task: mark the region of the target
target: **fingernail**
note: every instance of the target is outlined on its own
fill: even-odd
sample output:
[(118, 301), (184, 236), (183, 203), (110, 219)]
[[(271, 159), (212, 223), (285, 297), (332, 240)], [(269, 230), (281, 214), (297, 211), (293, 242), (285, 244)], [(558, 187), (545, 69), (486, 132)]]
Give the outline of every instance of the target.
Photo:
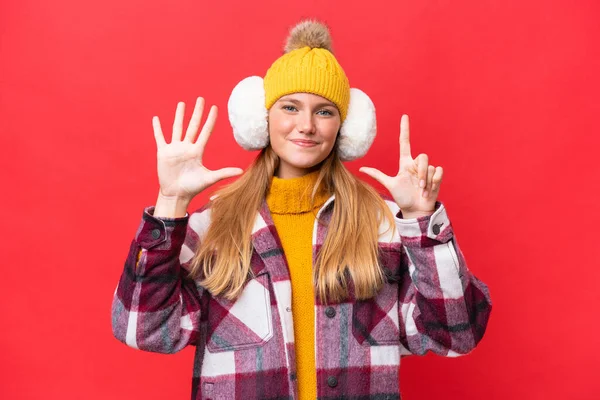
[(420, 188), (424, 188), (425, 186), (425, 181), (423, 180), (421, 180), (419, 184)]
[(427, 198), (428, 196), (428, 191), (424, 191), (423, 193), (423, 197)]

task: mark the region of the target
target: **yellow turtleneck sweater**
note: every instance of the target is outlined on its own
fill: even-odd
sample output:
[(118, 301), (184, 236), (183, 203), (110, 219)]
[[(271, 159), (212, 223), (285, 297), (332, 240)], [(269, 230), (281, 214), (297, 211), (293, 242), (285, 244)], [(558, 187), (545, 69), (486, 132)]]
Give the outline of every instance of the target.
[(291, 279), (292, 293), (292, 309), (294, 329), (298, 391), (300, 400), (308, 399), (314, 400), (317, 396), (314, 331), (314, 295), (312, 265), (312, 238), (316, 213), (329, 197), (327, 193), (321, 190), (316, 194), (314, 207), (311, 207), (311, 194), (319, 172), (315, 171), (299, 178), (283, 179), (273, 177), (270, 189), (266, 199), (269, 208), (287, 260)]

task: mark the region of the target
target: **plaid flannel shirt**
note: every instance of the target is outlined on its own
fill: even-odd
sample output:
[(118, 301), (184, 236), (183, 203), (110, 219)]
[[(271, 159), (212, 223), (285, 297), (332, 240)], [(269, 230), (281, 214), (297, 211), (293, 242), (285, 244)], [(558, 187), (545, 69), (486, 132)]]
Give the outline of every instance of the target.
[[(175, 353), (190, 345), (195, 346), (191, 399), (297, 399), (294, 338), (290, 278), (284, 254), (266, 203), (256, 217), (252, 235), (253, 253), (251, 264), (255, 276), (247, 284), (240, 298), (234, 302), (214, 297), (196, 282), (183, 276), (210, 221), (210, 208), (206, 207), (180, 218), (157, 218), (153, 216), (154, 207), (147, 207), (130, 249), (112, 304), (112, 330), (117, 339), (133, 348), (160, 353)], [(403, 219), (395, 202), (385, 200), (395, 215), (395, 230), (388, 231), (385, 223), (381, 225), (379, 245), (381, 262), (388, 281), (374, 299), (359, 301), (353, 298), (338, 304), (325, 304), (315, 301), (315, 340), (318, 399), (400, 399), (399, 367), (402, 356), (430, 352), (450, 357), (466, 354), (473, 350), (484, 334), (492, 305), (487, 287), (468, 270), (443, 204), (438, 201), (433, 215), (414, 219)], [(317, 254), (326, 236), (327, 226), (315, 221), (313, 236), (313, 258)], [(331, 220), (333, 196), (320, 209), (318, 216), (325, 222)]]

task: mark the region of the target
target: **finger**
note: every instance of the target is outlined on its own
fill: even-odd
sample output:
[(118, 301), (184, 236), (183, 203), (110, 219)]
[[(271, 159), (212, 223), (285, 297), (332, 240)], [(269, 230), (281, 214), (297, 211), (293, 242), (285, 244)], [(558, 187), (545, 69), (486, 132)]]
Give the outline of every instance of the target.
[(190, 123), (187, 128), (184, 140), (190, 142), (194, 141), (199, 130), (200, 125), (203, 112), (204, 104), (205, 106), (205, 101), (202, 97), (198, 97), (196, 103), (193, 114), (191, 118)]
[(408, 115), (404, 114), (401, 118), (400, 133), (400, 158), (408, 158), (412, 159), (411, 152), (410, 144), (409, 123), (409, 119)]
[(175, 141), (181, 141), (182, 130), (184, 113), (185, 111), (185, 102), (179, 102), (176, 109), (176, 113), (173, 126), (173, 131), (171, 143)]
[(206, 121), (202, 129), (197, 141), (195, 145), (203, 151), (210, 136), (214, 127), (216, 120), (218, 112), (217, 106), (213, 105), (210, 110)]
[(428, 157), (425, 153), (420, 153), (415, 160), (417, 167), (417, 175), (419, 183), (419, 188), (425, 188), (427, 184), (427, 177), (428, 165), (429, 165), (428, 161)]
[(221, 180), (229, 178), (243, 174), (243, 170), (239, 168), (228, 167), (224, 168), (210, 172), (210, 177), (211, 185)]
[(377, 181), (381, 183), (384, 187), (388, 188), (390, 177), (377, 169), (369, 167), (362, 167), (358, 170), (370, 176)]
[(443, 167), (439, 166), (435, 168), (435, 172), (432, 179), (433, 181), (431, 190), (434, 191), (439, 190), (443, 177)]
[(432, 188), (433, 176), (435, 172), (435, 167), (430, 165), (429, 164), (427, 171), (427, 182), (425, 187), (423, 191), (423, 197), (427, 198), (430, 194), (432, 190), (431, 191)]
[(153, 130), (154, 132), (154, 137), (157, 145), (157, 149), (162, 147), (166, 145), (166, 142), (161, 128), (160, 123), (158, 116), (154, 116), (152, 119)]

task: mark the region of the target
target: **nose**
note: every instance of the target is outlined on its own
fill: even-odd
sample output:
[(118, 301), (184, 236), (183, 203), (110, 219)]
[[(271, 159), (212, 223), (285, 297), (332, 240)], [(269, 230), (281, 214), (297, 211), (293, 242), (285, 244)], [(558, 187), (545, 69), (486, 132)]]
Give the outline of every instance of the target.
[(305, 134), (315, 134), (315, 126), (312, 113), (308, 112), (304, 112), (300, 113), (298, 122), (297, 127), (298, 132)]

